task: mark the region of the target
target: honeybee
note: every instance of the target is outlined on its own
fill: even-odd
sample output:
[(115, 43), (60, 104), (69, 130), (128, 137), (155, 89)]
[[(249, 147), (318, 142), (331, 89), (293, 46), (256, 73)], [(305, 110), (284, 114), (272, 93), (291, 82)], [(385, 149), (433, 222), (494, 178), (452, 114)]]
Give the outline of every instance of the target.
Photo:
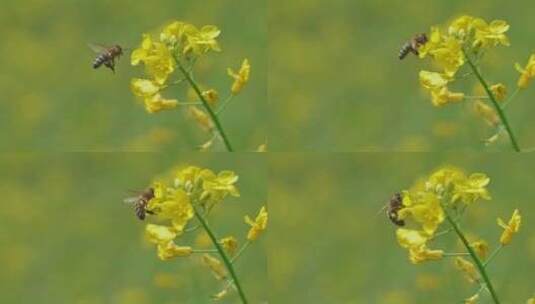
[(147, 205), (150, 200), (154, 197), (154, 188), (149, 188), (144, 191), (139, 192), (137, 196), (131, 197), (124, 199), (124, 203), (130, 204), (134, 206), (136, 216), (141, 220), (145, 220), (146, 214), (154, 214), (153, 211), (147, 209)]
[(98, 54), (95, 58), (92, 65), (94, 69), (96, 69), (103, 65), (115, 72), (115, 58), (119, 59), (123, 53), (123, 49), (120, 45), (115, 45), (108, 47), (96, 44), (88, 44), (91, 49)]
[(426, 34), (422, 32), (422, 34), (415, 35), (415, 36), (405, 43), (402, 47), (399, 52), (399, 59), (401, 60), (405, 58), (409, 53), (412, 53), (417, 56), (419, 55), (418, 49), (423, 45), (427, 43), (428, 42), (428, 38)]
[(401, 219), (398, 218), (398, 212), (403, 208), (401, 192), (400, 194), (399, 192), (394, 194), (388, 203), (383, 207), (381, 211), (382, 211), (386, 210), (386, 214), (390, 221), (394, 224), (398, 226), (403, 226), (405, 225), (405, 221)]

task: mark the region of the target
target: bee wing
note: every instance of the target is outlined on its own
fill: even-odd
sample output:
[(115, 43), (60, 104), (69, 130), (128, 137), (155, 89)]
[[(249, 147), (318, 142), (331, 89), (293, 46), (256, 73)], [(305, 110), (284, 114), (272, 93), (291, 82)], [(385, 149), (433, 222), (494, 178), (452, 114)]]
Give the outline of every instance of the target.
[(377, 212), (376, 217), (380, 215), (382, 213), (388, 208), (388, 204), (386, 204)]
[(122, 201), (126, 204), (134, 204), (140, 199), (137, 197), (128, 197), (130, 198), (126, 198)]
[(88, 47), (96, 53), (100, 53), (107, 49), (107, 47), (103, 45), (100, 44), (88, 43)]

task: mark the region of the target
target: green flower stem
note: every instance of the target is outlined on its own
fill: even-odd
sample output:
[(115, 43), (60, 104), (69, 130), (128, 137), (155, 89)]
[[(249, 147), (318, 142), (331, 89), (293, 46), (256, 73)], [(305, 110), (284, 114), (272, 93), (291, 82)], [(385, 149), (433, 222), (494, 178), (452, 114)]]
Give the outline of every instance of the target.
[(207, 233), (216, 249), (221, 257), (226, 267), (230, 274), (235, 285), (242, 302), (242, 303), (247, 304), (248, 302), (242, 289), (239, 281), (237, 276), (235, 272), (231, 261), (218, 241), (217, 237), (214, 234), (208, 225), (206, 221), (203, 217), (194, 206), (195, 215)]
[(486, 285), (492, 297), (495, 304), (499, 304), (500, 303), (498, 299), (497, 295), (487, 274), (484, 266), (480, 259), (475, 252), (468, 242), (466, 238), (455, 221), (454, 221), (446, 211), (445, 214), (447, 220), (455, 231), (459, 238), (460, 239), (470, 255), (472, 259), (475, 263), (481, 276), (485, 282)]
[(210, 106), (209, 104), (202, 94), (201, 90), (197, 84), (193, 79), (190, 72), (187, 71), (181, 63), (179, 59), (175, 56), (174, 58), (176, 62), (178, 67), (188, 82), (194, 90), (198, 96), (218, 131), (224, 143), (226, 148), (228, 152), (233, 152), (233, 149), (219, 120), (217, 116)]
[(516, 152), (520, 152), (521, 150), (516, 140), (515, 136), (502, 108), (500, 106), (486, 81), (484, 79), (476, 66), (472, 61), (464, 49), (463, 48), (463, 53), (467, 61), (475, 75), (485, 90), (497, 112), (503, 125), (504, 125), (507, 132), (509, 136), (511, 143), (513, 147)]
[(191, 252), (193, 253), (197, 253), (195, 254), (202, 253), (215, 253), (219, 252), (215, 249), (196, 249)]
[(453, 257), (464, 256), (468, 256), (471, 254), (467, 253), (443, 253), (443, 256), (446, 257)]

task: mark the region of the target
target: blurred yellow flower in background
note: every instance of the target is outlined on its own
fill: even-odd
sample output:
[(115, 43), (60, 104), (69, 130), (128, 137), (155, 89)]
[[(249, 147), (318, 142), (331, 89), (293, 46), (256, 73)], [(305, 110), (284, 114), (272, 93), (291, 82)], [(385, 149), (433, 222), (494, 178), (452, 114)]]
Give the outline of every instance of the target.
[(477, 282), (479, 279), (479, 275), (474, 264), (461, 257), (457, 257), (455, 260), (455, 264), (458, 269), (462, 271), (469, 282), (472, 283)]
[(212, 273), (217, 280), (224, 280), (227, 276), (227, 272), (224, 265), (223, 264), (219, 259), (212, 256), (208, 254), (204, 254), (202, 257), (202, 261), (205, 265), (209, 267), (212, 272)]
[(255, 220), (253, 221), (249, 216), (245, 216), (245, 221), (247, 224), (251, 226), (251, 227), (247, 235), (247, 239), (251, 241), (252, 241), (256, 240), (265, 229), (266, 229), (268, 220), (268, 215), (267, 210), (265, 206), (263, 206), (260, 210)]
[(529, 59), (527, 64), (524, 68), (518, 63), (515, 64), (515, 67), (518, 72), (521, 73), (520, 77), (518, 80), (517, 85), (520, 89), (524, 89), (527, 88), (532, 79), (535, 77), (535, 54), (532, 54)]
[(521, 217), (520, 213), (518, 209), (515, 209), (508, 223), (507, 224), (500, 218), (499, 217), (497, 221), (499, 226), (503, 228), (504, 230), (500, 238), (500, 242), (503, 246), (508, 245), (511, 241), (514, 234), (518, 233), (520, 227), (521, 221)]
[(243, 88), (247, 83), (249, 80), (250, 74), (250, 70), (251, 68), (248, 59), (244, 59), (238, 72), (237, 73), (235, 72), (230, 68), (227, 69), (227, 72), (230, 77), (234, 79), (234, 81), (231, 87), (231, 92), (233, 95), (237, 95)]
[(503, 101), (505, 98), (507, 94), (507, 89), (505, 85), (501, 83), (499, 83), (491, 86), (490, 88), (492, 92), (498, 101)]

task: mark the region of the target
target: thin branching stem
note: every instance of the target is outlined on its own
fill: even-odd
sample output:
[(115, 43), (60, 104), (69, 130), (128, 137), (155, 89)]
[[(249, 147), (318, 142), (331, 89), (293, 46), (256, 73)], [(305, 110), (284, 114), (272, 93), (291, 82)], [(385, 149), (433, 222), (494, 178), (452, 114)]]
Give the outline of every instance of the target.
[(230, 94), (222, 103), (218, 109), (216, 110), (216, 114), (219, 115), (223, 112), (226, 107), (230, 102), (232, 99), (234, 95)]
[(495, 249), (491, 254), (487, 260), (485, 261), (483, 265), (486, 267), (493, 259), (499, 252), (503, 247), (503, 246), (501, 243), (500, 246)]
[(443, 256), (446, 257), (451, 257), (464, 256), (468, 256), (471, 254), (467, 253), (443, 253)]
[(214, 233), (211, 229), (201, 213), (194, 206), (194, 212), (196, 217), (199, 221), (208, 235), (211, 240), (217, 251), (221, 257), (228, 271), (232, 278), (242, 302), (242, 303), (247, 304), (248, 302), (241, 286), (238, 278), (234, 269), (232, 262), (225, 252), (223, 247), (222, 247)]
[(503, 104), (501, 108), (503, 109), (501, 110), (505, 110), (505, 109), (509, 104), (516, 96), (519, 93), (520, 89), (521, 88), (517, 88), (511, 95)]
[(471, 246), (463, 233), (460, 229), (456, 222), (451, 217), (446, 211), (445, 213), (446, 219), (452, 227), (463, 244), (467, 250), (472, 259), (475, 263), (478, 270), (481, 276), (485, 282), (487, 288), (495, 304), (499, 304), (500, 303), (498, 299), (497, 295), (489, 278), (484, 265)]
[(208, 113), (217, 130), (223, 141), (227, 151), (232, 152), (233, 149), (224, 130), (224, 129), (216, 114), (211, 107), (208, 102), (203, 95), (198, 85), (192, 77), (190, 71), (189, 73), (177, 57), (176, 54), (174, 58), (179, 69), (182, 73), (190, 85), (194, 90), (201, 101), (205, 109)]
[(474, 74), (484, 88), (491, 101), (497, 112), (503, 125), (504, 125), (507, 132), (509, 136), (511, 143), (513, 147), (516, 152), (520, 152), (521, 150), (518, 144), (515, 136), (505, 114), (502, 108), (497, 101), (489, 86), (481, 74), (477, 67), (473, 62), (465, 50), (463, 48), (463, 53), (466, 59)]
[(234, 263), (241, 255), (245, 250), (251, 243), (251, 241), (247, 240), (244, 244), (234, 256), (232, 257), (231, 262)]

